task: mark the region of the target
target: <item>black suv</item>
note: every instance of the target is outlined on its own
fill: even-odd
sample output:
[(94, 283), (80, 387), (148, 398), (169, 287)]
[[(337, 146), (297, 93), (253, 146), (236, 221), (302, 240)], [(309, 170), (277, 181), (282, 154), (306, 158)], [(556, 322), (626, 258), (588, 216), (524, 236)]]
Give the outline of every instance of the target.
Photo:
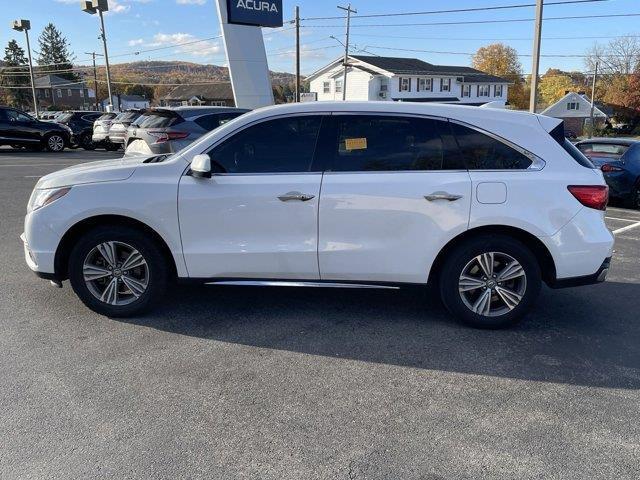
[(66, 126), (71, 129), (72, 133), (71, 142), (73, 146), (78, 146), (88, 150), (94, 150), (97, 146), (92, 140), (94, 122), (103, 115), (103, 112), (91, 111), (65, 111), (55, 119), (55, 122)]
[(52, 122), (40, 121), (19, 110), (7, 107), (0, 107), (0, 145), (9, 145), (16, 148), (26, 147), (33, 150), (40, 150), (44, 148), (53, 152), (61, 152), (65, 147), (70, 145), (71, 132), (65, 127)]

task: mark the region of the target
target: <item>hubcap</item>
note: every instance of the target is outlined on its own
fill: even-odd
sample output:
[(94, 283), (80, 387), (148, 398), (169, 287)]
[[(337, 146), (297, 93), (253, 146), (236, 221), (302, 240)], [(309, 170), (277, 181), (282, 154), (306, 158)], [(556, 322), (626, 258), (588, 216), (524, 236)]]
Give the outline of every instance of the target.
[(144, 294), (148, 286), (149, 278), (149, 270), (146, 260), (134, 247), (122, 242), (109, 241), (100, 244), (91, 250), (85, 259), (83, 266), (83, 274), (85, 283), (90, 292), (100, 301), (111, 305), (122, 306), (134, 302)]
[(48, 140), (48, 145), (50, 149), (54, 151), (58, 151), (62, 149), (64, 145), (64, 141), (62, 137), (56, 135), (52, 135)]
[(508, 313), (519, 305), (526, 291), (526, 274), (520, 263), (508, 254), (497, 252), (488, 252), (477, 256), (466, 264), (459, 278), (459, 293), (463, 302), (470, 310), (479, 315), (490, 317), (500, 316)]

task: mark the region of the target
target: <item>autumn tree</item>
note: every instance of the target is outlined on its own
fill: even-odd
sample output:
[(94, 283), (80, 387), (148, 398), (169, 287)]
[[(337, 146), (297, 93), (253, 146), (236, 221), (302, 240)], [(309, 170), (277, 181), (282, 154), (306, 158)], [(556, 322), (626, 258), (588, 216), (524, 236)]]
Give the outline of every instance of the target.
[(539, 85), (539, 95), (544, 104), (549, 105), (554, 103), (564, 96), (569, 91), (576, 91), (576, 92), (584, 90), (584, 84), (579, 81), (576, 81), (572, 75), (557, 69), (549, 69), (541, 78)]
[(0, 85), (5, 92), (5, 99), (6, 103), (22, 108), (32, 104), (32, 96), (30, 88), (30, 80), (29, 71), (26, 67), (28, 62), (24, 51), (15, 40), (11, 40), (5, 48), (4, 65), (0, 72)]
[(528, 87), (522, 76), (522, 66), (519, 60), (516, 50), (502, 43), (496, 43), (478, 49), (472, 60), (473, 67), (486, 73), (504, 78), (512, 82), (508, 91), (508, 101), (515, 109), (526, 109), (528, 105)]
[(75, 58), (73, 54), (70, 50), (68, 41), (56, 27), (50, 22), (44, 29), (38, 38), (39, 48), (37, 59), (37, 65), (46, 66), (45, 70), (61, 70), (56, 75), (72, 81), (76, 80), (76, 75), (71, 71)]

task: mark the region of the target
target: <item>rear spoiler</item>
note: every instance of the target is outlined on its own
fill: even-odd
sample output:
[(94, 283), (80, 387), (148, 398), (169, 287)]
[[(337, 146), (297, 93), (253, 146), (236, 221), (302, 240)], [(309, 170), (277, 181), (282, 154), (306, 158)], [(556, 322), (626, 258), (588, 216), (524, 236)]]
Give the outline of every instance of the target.
[(538, 120), (543, 129), (549, 133), (552, 138), (558, 143), (562, 145), (565, 140), (564, 121), (560, 119), (555, 118), (542, 115), (537, 115)]

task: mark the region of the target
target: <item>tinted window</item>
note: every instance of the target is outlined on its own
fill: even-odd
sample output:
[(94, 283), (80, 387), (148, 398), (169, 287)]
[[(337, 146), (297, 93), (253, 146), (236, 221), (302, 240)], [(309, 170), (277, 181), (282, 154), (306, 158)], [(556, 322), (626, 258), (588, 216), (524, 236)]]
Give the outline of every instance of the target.
[(577, 145), (577, 148), (586, 156), (591, 159), (618, 160), (622, 158), (629, 148), (629, 145), (625, 145), (605, 143), (586, 143)]
[(107, 113), (98, 117), (97, 120), (101, 120), (99, 121), (106, 120), (110, 120), (116, 117), (116, 114), (114, 113)]
[(65, 122), (70, 121), (74, 114), (73, 113), (73, 112), (65, 112), (56, 117), (56, 121), (61, 122)]
[(334, 152), (333, 171), (398, 171), (455, 169), (461, 167), (460, 163), (455, 161), (458, 153), (447, 147), (446, 139), (449, 128), (447, 123), (428, 119), (388, 116), (336, 116), (337, 128), (335, 144), (338, 148)]
[(125, 112), (119, 115), (117, 119), (118, 121), (125, 122), (130, 122), (136, 119), (141, 116), (140, 112), (134, 111), (130, 111), (132, 112)]
[(215, 129), (219, 126), (219, 115), (204, 115), (194, 120), (196, 124), (197, 124), (204, 129), (208, 131), (211, 131)]
[(451, 125), (456, 137), (462, 156), (467, 164), (467, 168), (471, 170), (495, 170), (526, 169), (531, 166), (532, 160), (526, 156), (500, 141), (473, 129), (458, 124), (452, 123)]
[(12, 122), (31, 122), (33, 119), (29, 116), (15, 110), (6, 110), (6, 114), (9, 121)]
[(99, 114), (86, 114), (81, 116), (80, 118), (85, 121), (89, 122), (93, 122), (103, 115), (101, 114), (97, 113)]
[(300, 116), (290, 118), (273, 120), (260, 123), (243, 130), (213, 149), (209, 154), (216, 167), (223, 173), (252, 173), (305, 172), (310, 171), (315, 149), (316, 141), (321, 125), (322, 116)]
[(142, 122), (137, 124), (142, 128), (166, 128), (177, 124), (182, 122), (183, 120), (180, 116), (173, 112), (151, 112)]

